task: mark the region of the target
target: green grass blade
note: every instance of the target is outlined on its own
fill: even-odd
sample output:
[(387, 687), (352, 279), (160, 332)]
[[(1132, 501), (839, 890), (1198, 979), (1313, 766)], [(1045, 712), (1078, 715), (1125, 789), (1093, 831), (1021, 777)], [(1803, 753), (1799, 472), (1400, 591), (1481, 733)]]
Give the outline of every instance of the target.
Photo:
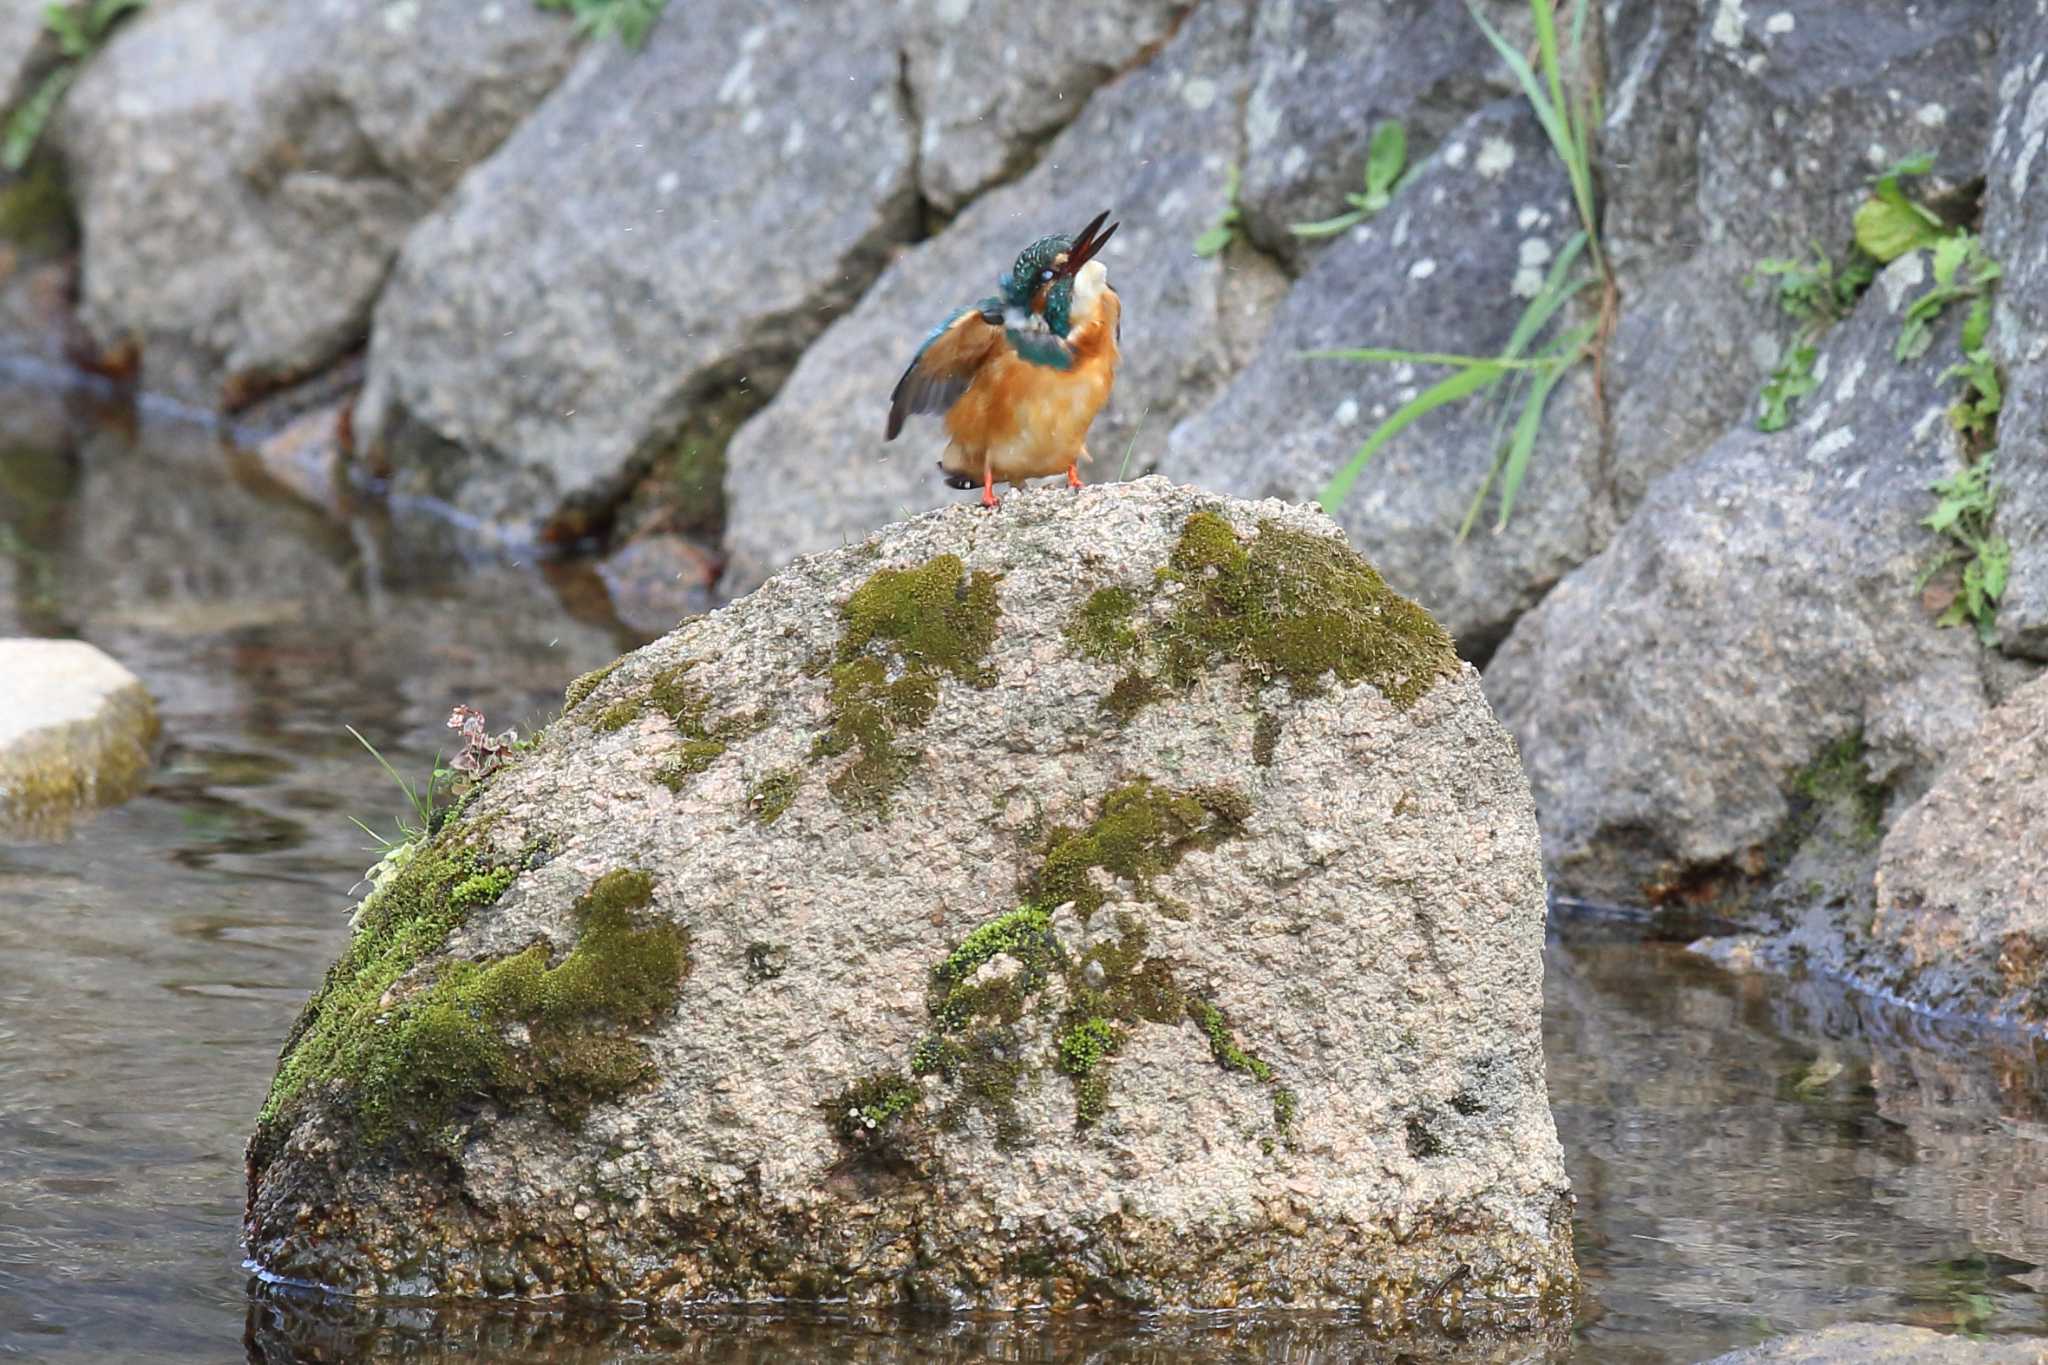
[(1349, 463), (1324, 489), (1319, 499), (1324, 509), (1333, 515), (1379, 448), (1413, 422), (1437, 409), (1489, 387), (1501, 379), (1507, 369), (1495, 361), (1480, 361), (1472, 364), (1423, 391), (1391, 415), (1372, 432)]
[(1561, 59), (1555, 22), (1554, 0), (1529, 0), (1531, 15), (1538, 42), (1539, 58), (1548, 87), (1551, 107), (1562, 116), (1568, 108), (1563, 90)]
[(399, 787), (423, 822), (431, 815), (422, 807), (416, 788), (401, 775), (369, 741), (351, 726), (345, 725), (345, 729), (365, 748)]
[(19, 172), (27, 165), (58, 102), (78, 74), (79, 68), (76, 64), (69, 64), (52, 71), (30, 98), (17, 107), (7, 121), (4, 137), (0, 142), (0, 165), (10, 172)]
[[(1550, 394), (1572, 367), (1568, 358), (1536, 378), (1532, 391), (1524, 404), (1503, 460), (1499, 511), (1495, 530), (1505, 530), (1517, 495), (1525, 477)], [(1564, 352), (1568, 355), (1583, 347), (1593, 334), (1592, 325), (1582, 325), (1567, 337)]]
[(1366, 347), (1362, 348), (1323, 349), (1301, 352), (1299, 357), (1309, 359), (1332, 359), (1352, 361), (1469, 367), (1489, 367), (1506, 370), (1539, 368), (1545, 362), (1536, 360), (1518, 360), (1509, 356), (1475, 356), (1447, 353), (1417, 352), (1387, 348)]
[(1572, 142), (1559, 110), (1551, 104), (1539, 79), (1526, 60), (1485, 18), (1476, 7), (1469, 7), (1472, 17), (1515, 77), (1561, 159), (1570, 164)]
[(1123, 481), (1131, 458), (1149, 412), (1149, 404), (1141, 413), (1140, 421), (1134, 429), (1118, 471), (1117, 481)]
[[(1485, 445), (1487, 451), (1498, 452), (1502, 450), (1510, 416), (1519, 410), (1526, 396), (1528, 385), (1527, 371), (1515, 374), (1508, 387), (1508, 391), (1497, 412)], [(1497, 452), (1472, 498), (1462, 519), (1455, 540), (1461, 544), (1468, 538), (1501, 467), (1501, 460)]]
[(1289, 231), (1297, 236), (1312, 238), (1336, 235), (1364, 220), (1368, 213), (1363, 209), (1357, 209), (1333, 218), (1313, 222), (1290, 225)]
[(1580, 231), (1574, 233), (1559, 253), (1536, 296), (1524, 310), (1503, 352), (1503, 358), (1511, 359), (1519, 356), (1561, 307), (1594, 281), (1588, 279), (1568, 288), (1564, 280), (1589, 242), (1587, 233)]

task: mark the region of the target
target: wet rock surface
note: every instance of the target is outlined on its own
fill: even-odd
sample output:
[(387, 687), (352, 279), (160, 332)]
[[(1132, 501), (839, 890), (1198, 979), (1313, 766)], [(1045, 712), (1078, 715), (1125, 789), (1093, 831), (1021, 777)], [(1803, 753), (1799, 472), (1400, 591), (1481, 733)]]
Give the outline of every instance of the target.
[(943, 1306), (1352, 1307), (1397, 1333), (1423, 1318), (1519, 1328), (1554, 1319), (1573, 1280), (1565, 1187), (1544, 1094), (1540, 1039), (1542, 884), (1529, 802), (1508, 741), (1440, 628), (1386, 588), (1318, 516), (1147, 482), (1131, 487), (1017, 494), (994, 519), (969, 508), (929, 515), (793, 567), (758, 593), (577, 682), (540, 745), (490, 781), (358, 909), (358, 934), (293, 1032), (249, 1159), (251, 1251), (273, 1272), (361, 1291), (626, 1295), (660, 1303), (786, 1297)]

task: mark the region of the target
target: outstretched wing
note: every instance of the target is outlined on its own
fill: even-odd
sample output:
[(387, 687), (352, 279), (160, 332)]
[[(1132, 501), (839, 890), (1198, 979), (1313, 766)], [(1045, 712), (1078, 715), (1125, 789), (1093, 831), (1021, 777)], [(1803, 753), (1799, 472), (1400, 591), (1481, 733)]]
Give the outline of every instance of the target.
[(894, 440), (908, 415), (942, 413), (951, 407), (968, 388), (977, 369), (1003, 341), (1003, 313), (1000, 299), (990, 298), (955, 312), (928, 337), (893, 389), (885, 439)]

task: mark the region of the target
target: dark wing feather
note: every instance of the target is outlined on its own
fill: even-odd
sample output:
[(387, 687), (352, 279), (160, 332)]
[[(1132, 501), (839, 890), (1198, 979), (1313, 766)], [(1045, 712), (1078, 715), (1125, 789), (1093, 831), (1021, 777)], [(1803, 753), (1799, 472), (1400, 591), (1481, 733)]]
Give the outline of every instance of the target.
[(893, 389), (885, 439), (894, 440), (908, 415), (941, 413), (949, 409), (970, 386), (975, 372), (1002, 338), (1002, 312), (1000, 300), (989, 299), (957, 311), (929, 335)]

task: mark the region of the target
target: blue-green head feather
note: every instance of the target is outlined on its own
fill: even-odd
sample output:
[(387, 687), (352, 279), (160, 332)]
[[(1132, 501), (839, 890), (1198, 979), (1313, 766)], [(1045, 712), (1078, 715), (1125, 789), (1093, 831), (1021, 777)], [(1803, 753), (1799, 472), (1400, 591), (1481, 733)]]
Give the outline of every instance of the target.
[(1005, 303), (1016, 309), (1029, 310), (1039, 289), (1054, 282), (1059, 273), (1054, 264), (1058, 257), (1071, 250), (1073, 239), (1065, 234), (1043, 237), (1032, 243), (1017, 258), (1011, 269), (1000, 276), (998, 282)]

